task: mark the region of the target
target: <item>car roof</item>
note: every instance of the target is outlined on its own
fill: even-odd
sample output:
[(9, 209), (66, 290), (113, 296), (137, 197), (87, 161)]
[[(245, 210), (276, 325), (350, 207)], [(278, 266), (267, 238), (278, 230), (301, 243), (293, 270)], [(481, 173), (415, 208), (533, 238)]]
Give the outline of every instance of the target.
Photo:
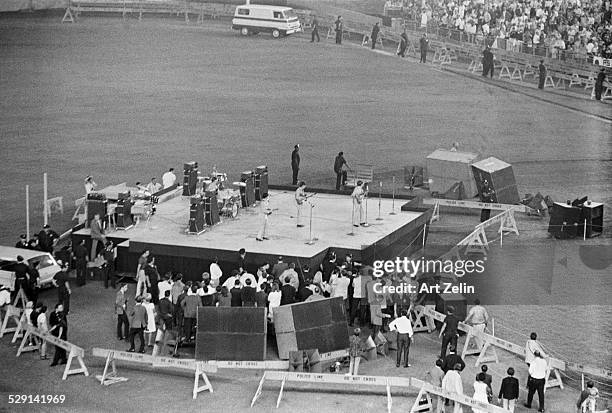
[(292, 10), (292, 8), (290, 7), (282, 6), (266, 5), (262, 5), (244, 4), (246, 5), (241, 5), (237, 7), (239, 8), (260, 9), (266, 10), (283, 11)]
[(51, 255), (48, 252), (35, 250), (31, 250), (12, 247), (0, 246), (0, 260), (10, 261), (14, 261), (19, 254), (26, 260), (46, 255), (47, 256)]

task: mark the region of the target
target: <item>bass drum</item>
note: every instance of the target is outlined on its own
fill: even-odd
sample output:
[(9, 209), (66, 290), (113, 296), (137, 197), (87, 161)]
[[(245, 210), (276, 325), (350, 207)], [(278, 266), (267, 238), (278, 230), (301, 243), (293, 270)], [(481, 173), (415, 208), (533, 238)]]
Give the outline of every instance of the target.
[(236, 218), (238, 214), (238, 204), (235, 200), (234, 198), (229, 198), (231, 199), (226, 200), (221, 212), (224, 217), (232, 218)]

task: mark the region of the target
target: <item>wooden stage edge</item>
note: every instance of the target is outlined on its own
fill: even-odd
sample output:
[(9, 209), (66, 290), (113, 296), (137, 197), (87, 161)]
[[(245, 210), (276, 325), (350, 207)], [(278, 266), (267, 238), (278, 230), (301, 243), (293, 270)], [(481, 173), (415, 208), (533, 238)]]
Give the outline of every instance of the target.
[[(126, 231), (114, 230), (108, 232), (107, 237), (118, 245), (116, 266), (117, 271), (131, 273), (135, 272), (138, 257), (147, 249), (155, 256), (159, 272), (176, 271), (183, 273), (186, 279), (198, 280), (216, 256), (225, 276), (235, 269), (238, 256), (237, 250), (244, 247), (247, 251), (246, 262), (248, 271), (252, 273), (264, 262), (274, 264), (280, 254), (288, 262), (294, 262), (300, 267), (307, 265), (315, 271), (329, 250), (332, 249), (341, 257), (350, 252), (355, 259), (367, 264), (375, 259), (393, 258), (384, 254), (403, 249), (402, 254), (407, 256), (422, 247), (422, 241), (413, 242), (417, 236), (423, 237), (423, 229), (431, 217), (432, 209), (414, 206), (417, 200), (411, 196), (396, 196), (394, 201), (388, 196), (382, 196), (382, 220), (377, 220), (379, 203), (378, 194), (369, 200), (368, 222), (372, 225), (367, 228), (357, 228), (352, 236), (347, 233), (352, 232), (350, 222), (352, 203), (349, 191), (338, 191), (326, 189), (308, 188), (308, 192), (316, 194), (317, 207), (313, 209), (317, 214), (313, 226), (313, 236), (320, 238), (312, 245), (305, 245), (308, 238), (308, 219), (304, 219), (307, 228), (295, 229), (295, 205), (293, 198), (294, 186), (270, 185), (272, 203), (276, 202), (279, 210), (272, 223), (270, 241), (256, 242), (255, 235), (261, 219), (257, 212), (258, 207), (241, 209), (237, 220), (225, 220), (199, 236), (182, 234), (188, 223), (188, 199), (180, 197), (158, 204), (157, 211), (149, 223), (139, 223), (136, 227)], [(89, 229), (78, 229), (71, 234), (73, 245), (84, 239), (89, 250), (91, 243)]]

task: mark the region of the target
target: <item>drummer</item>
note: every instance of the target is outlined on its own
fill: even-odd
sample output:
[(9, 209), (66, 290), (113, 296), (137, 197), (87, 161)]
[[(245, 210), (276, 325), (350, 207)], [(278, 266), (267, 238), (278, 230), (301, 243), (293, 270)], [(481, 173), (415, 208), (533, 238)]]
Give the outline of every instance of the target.
[(215, 194), (217, 194), (219, 189), (219, 183), (217, 177), (218, 176), (212, 176), (211, 179), (210, 183), (207, 185), (205, 190), (208, 192), (215, 192)]

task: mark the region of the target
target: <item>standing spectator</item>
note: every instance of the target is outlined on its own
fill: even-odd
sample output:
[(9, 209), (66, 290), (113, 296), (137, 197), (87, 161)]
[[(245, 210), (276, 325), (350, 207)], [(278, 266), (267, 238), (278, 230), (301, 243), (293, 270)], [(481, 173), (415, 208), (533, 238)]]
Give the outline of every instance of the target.
[(292, 152), (291, 157), (292, 177), (292, 185), (297, 185), (298, 181), (298, 176), (300, 164), (299, 145), (300, 144), (296, 144), (293, 151)]
[(171, 187), (175, 185), (177, 177), (174, 173), (174, 168), (169, 168), (169, 170), (162, 175), (162, 182), (164, 189), (170, 188)]
[(155, 257), (151, 255), (148, 259), (148, 263), (144, 270), (145, 274), (146, 282), (149, 291), (152, 297), (153, 304), (157, 305), (159, 301), (159, 290), (158, 285), (160, 276), (155, 263)]
[(319, 25), (316, 15), (313, 15), (312, 25), (311, 42), (314, 42), (315, 37), (316, 37), (318, 43), (320, 40), (318, 29), (318, 25)]
[(291, 262), (286, 270), (285, 270), (280, 274), (279, 279), (281, 280), (285, 280), (288, 278), (290, 279), (290, 283), (296, 291), (298, 290), (300, 283), (299, 275), (298, 274), (295, 269), (295, 263)]
[(246, 279), (244, 285), (241, 290), (241, 299), (243, 307), (254, 307), (256, 300), (256, 289), (251, 285), (252, 283), (251, 279)]
[(51, 229), (50, 225), (45, 224), (42, 229), (39, 233), (39, 250), (47, 252), (53, 254), (54, 250), (54, 247), (57, 243), (59, 239), (59, 235)]
[(58, 303), (61, 303), (63, 305), (62, 310), (66, 315), (69, 314), (71, 289), (69, 282), (69, 277), (67, 271), (67, 265), (60, 260), (58, 263), (61, 269), (53, 278), (52, 283), (57, 288), (58, 296)]
[(105, 261), (103, 271), (104, 269), (104, 284), (105, 288), (108, 288), (109, 280), (112, 288), (115, 289), (116, 287), (116, 283), (115, 262), (117, 254), (117, 251), (113, 241), (109, 239), (104, 249), (103, 253), (104, 261)]
[[(39, 329), (42, 333), (49, 333), (49, 325), (47, 321), (47, 307), (43, 304), (38, 311), (33, 313), (36, 317), (36, 325), (35, 327)], [(45, 340), (40, 340), (40, 345), (39, 349), (40, 359), (43, 360), (48, 360), (47, 353), (47, 344)]]
[(376, 338), (382, 327), (384, 318), (390, 318), (391, 316), (382, 312), (382, 304), (378, 304), (384, 302), (384, 297), (381, 295), (376, 295), (376, 303), (370, 303), (370, 313), (371, 323), (373, 327), (372, 330), (372, 337)]
[(455, 310), (453, 306), (449, 306), (447, 310), (447, 315), (444, 322), (439, 335), (442, 339), (440, 358), (443, 359), (445, 358), (447, 347), (449, 344), (456, 348), (457, 345), (458, 333), (457, 329), (459, 321), (457, 317), (454, 314)]
[(453, 369), (455, 365), (459, 364), (461, 367), (461, 371), (465, 367), (465, 363), (461, 357), (461, 356), (457, 354), (455, 346), (451, 345), (449, 348), (449, 354), (445, 356), (441, 367), (445, 373)]
[(231, 306), (234, 307), (241, 307), (242, 305), (241, 284), (239, 279), (234, 280), (234, 284), (233, 288), (230, 290), (231, 300)]
[[(476, 380), (473, 385), (474, 389), (474, 393), (472, 397), (473, 399), (487, 404), (489, 403), (488, 396), (489, 387), (487, 385), (484, 381), (485, 379), (485, 374), (481, 372), (476, 376)], [(476, 409), (472, 408), (474, 413), (486, 413), (485, 410)]]
[[(442, 382), (445, 375), (444, 371), (442, 369), (442, 360), (437, 359), (434, 366), (427, 372), (427, 381), (431, 384), (437, 387), (442, 387)], [(434, 398), (432, 398), (432, 405), (435, 405), (435, 413), (442, 413), (444, 410), (444, 404), (443, 400), (441, 396), (437, 396)]]
[(285, 263), (283, 257), (279, 256), (276, 264), (273, 266), (271, 274), (274, 276), (275, 280), (280, 280), (280, 277), (283, 272), (289, 268), (289, 264)]
[(404, 30), (400, 36), (400, 43), (398, 49), (397, 55), (403, 58), (407, 49), (408, 38), (407, 35), (405, 28)]
[[(159, 320), (156, 341), (156, 347), (161, 345), (162, 351), (166, 349), (168, 335), (172, 330), (172, 321), (174, 310), (170, 295), (170, 289), (163, 291), (163, 296), (159, 302)], [(157, 348), (157, 353), (155, 347), (152, 355), (158, 355), (160, 351), (158, 347)]]
[(217, 306), (220, 307), (230, 307), (231, 305), (231, 297), (227, 288), (227, 287), (218, 286), (217, 291), (219, 292), (217, 302)]
[(420, 63), (426, 63), (427, 55), (429, 48), (429, 41), (426, 33), (423, 33), (423, 34), (419, 42), (420, 46)]
[(123, 340), (128, 338), (129, 328), (129, 322), (127, 314), (127, 298), (125, 295), (128, 289), (127, 284), (123, 284), (117, 292), (115, 302), (115, 312), (117, 315), (117, 326), (116, 331), (118, 340)]
[[(163, 277), (162, 281), (158, 283), (159, 297), (163, 298), (164, 296), (165, 298), (165, 293), (166, 291), (170, 292), (172, 288), (173, 285), (170, 278), (171, 278), (171, 273), (167, 272)], [(170, 301), (173, 301), (172, 300), (170, 296)]]
[(485, 77), (489, 74), (490, 74), (490, 78), (493, 78), (494, 72), (494, 57), (492, 52), (491, 51), (489, 46), (486, 46), (485, 50), (483, 52), (483, 56), (482, 60), (483, 70), (482, 76)]
[(346, 168), (348, 168), (348, 165), (345, 159), (342, 151), (340, 151), (336, 157), (334, 163), (334, 171), (336, 174), (336, 190), (340, 190), (345, 184), (347, 179), (347, 175)]
[(211, 286), (216, 287), (220, 285), (220, 279), (222, 278), (223, 274), (223, 273), (218, 263), (218, 257), (215, 257), (209, 267), (209, 270), (211, 278)]
[(152, 177), (150, 183), (146, 186), (146, 190), (152, 195), (158, 192), (162, 189), (162, 185), (160, 184), (156, 181), (156, 177)]
[(94, 181), (92, 176), (90, 175), (85, 178), (84, 184), (85, 190), (86, 195), (96, 191), (97, 187), (97, 185)]
[[(474, 302), (474, 306), (470, 310), (467, 316), (463, 322), (467, 324), (473, 327), (473, 328), (477, 333), (484, 333), (487, 326), (489, 322), (489, 316), (487, 311), (481, 304), (480, 300), (477, 298)], [(478, 350), (482, 350), (484, 343), (480, 335), (478, 334), (474, 336)]]
[(595, 93), (595, 99), (599, 101), (601, 101), (601, 97), (603, 89), (603, 83), (606, 77), (605, 68), (601, 68), (601, 69), (597, 76), (594, 89)]
[(342, 43), (343, 25), (342, 17), (338, 15), (338, 17), (334, 24), (335, 24), (335, 42), (336, 44), (340, 44)]
[(146, 309), (142, 304), (142, 297), (138, 295), (135, 299), (135, 305), (131, 313), (129, 336), (130, 344), (129, 352), (135, 352), (135, 336), (138, 335), (140, 342), (140, 346), (139, 353), (145, 353), (145, 345), (144, 330), (147, 325), (147, 313)]
[[(64, 307), (60, 302), (55, 306), (55, 311), (50, 316), (49, 320), (50, 328), (49, 332), (54, 336), (67, 341), (67, 328), (68, 328), (66, 316), (64, 312)], [(52, 361), (51, 366), (55, 366), (58, 364), (67, 364), (67, 358), (65, 349), (55, 345), (55, 353)]]
[(525, 363), (529, 366), (535, 358), (535, 352), (539, 352), (542, 357), (547, 357), (541, 345), (537, 340), (537, 335), (534, 331), (530, 335), (530, 339), (526, 342), (525, 351)]
[(300, 287), (297, 292), (297, 299), (299, 302), (303, 302), (307, 300), (313, 293), (313, 291), (310, 287), (312, 283), (312, 279), (307, 279)]
[(91, 251), (90, 256), (90, 260), (93, 261), (95, 260), (98, 254), (97, 250), (98, 242), (101, 242), (103, 246), (106, 242), (106, 238), (104, 229), (102, 223), (100, 219), (100, 214), (95, 214), (90, 224), (90, 234), (92, 241)]
[[(461, 369), (462, 369), (460, 364), (458, 364), (452, 369), (447, 372), (442, 380), (442, 389), (447, 392), (459, 395), (463, 395), (463, 387), (462, 380), (460, 374)], [(463, 410), (459, 402), (452, 401), (454, 406), (453, 413), (462, 413)]]
[(286, 305), (295, 303), (296, 290), (291, 283), (291, 278), (287, 276), (284, 280), (284, 283), (281, 288), (281, 298), (280, 305)]
[(538, 392), (539, 407), (538, 412), (544, 412), (544, 395), (545, 380), (547, 369), (547, 363), (544, 359), (539, 351), (535, 351), (534, 358), (531, 362), (529, 368), (528, 391), (527, 401), (524, 406), (528, 408), (531, 408), (533, 397), (536, 391)]
[(265, 283), (260, 286), (260, 290), (256, 292), (256, 306), (260, 308), (267, 308), (268, 293), (270, 289), (269, 284)]
[(176, 306), (179, 297), (184, 291), (185, 284), (183, 283), (182, 278), (182, 274), (178, 274), (174, 277), (174, 281), (170, 290), (171, 292), (171, 300), (174, 306)]
[(146, 268), (149, 261), (148, 259), (150, 252), (147, 250), (139, 257), (138, 262), (136, 274), (136, 282), (137, 280), (135, 296), (144, 296), (147, 291), (147, 285)]
[(38, 234), (34, 234), (32, 240), (31, 238), (28, 242), (28, 249), (33, 250), (40, 250), (39, 237), (39, 235)]
[(371, 36), (371, 46), (372, 50), (374, 50), (377, 42), (379, 33), (380, 31), (379, 22), (376, 22), (373, 27), (372, 29)]
[(338, 271), (330, 278), (331, 288), (331, 297), (341, 297), (343, 300), (345, 309), (348, 309), (349, 302), (348, 299), (348, 289), (351, 280), (345, 274), (344, 270)]
[(507, 371), (508, 376), (503, 379), (501, 384), (499, 393), (498, 398), (504, 409), (514, 412), (516, 400), (518, 399), (519, 395), (519, 384), (518, 379), (514, 378), (515, 370), (510, 366)]
[(348, 375), (358, 375), (359, 365), (360, 363), (363, 346), (360, 336), (361, 331), (360, 328), (355, 328), (353, 334), (349, 339), (349, 356), (350, 358), (349, 371)]
[(274, 309), (281, 305), (282, 295), (281, 291), (279, 290), (279, 286), (277, 282), (273, 282), (272, 289), (268, 295), (268, 317), (273, 321), (273, 315)]
[(544, 89), (545, 81), (547, 73), (547, 70), (545, 65), (544, 64), (544, 60), (540, 60), (539, 69), (538, 89)]
[(156, 315), (155, 306), (152, 301), (152, 294), (148, 293), (144, 297), (143, 304), (142, 304), (146, 311), (147, 315), (147, 324), (144, 331), (148, 347), (153, 347), (154, 340), (156, 335), (157, 326), (156, 325)]
[(40, 261), (33, 261), (30, 270), (30, 276), (28, 284), (28, 290), (27, 294), (29, 298), (35, 306), (37, 304), (39, 293), (40, 287), (39, 282), (40, 278), (40, 274), (38, 268)]
[(491, 375), (487, 373), (488, 369), (488, 366), (484, 363), (481, 367), (481, 373), (478, 373), (484, 375), (483, 381), (488, 387), (488, 402), (491, 403), (492, 401), (492, 394), (493, 396), (492, 387), (492, 377)]
[(404, 356), (404, 367), (407, 368), (411, 366), (408, 362), (410, 345), (414, 340), (413, 335), (413, 331), (411, 323), (407, 316), (407, 310), (401, 310), (401, 316), (392, 321), (389, 325), (390, 331), (397, 331), (397, 350), (396, 367), (400, 367), (403, 352)]
[(83, 239), (73, 248), (72, 253), (75, 260), (76, 272), (76, 283), (80, 286), (85, 285), (86, 281), (87, 265), (89, 255), (86, 247), (85, 246), (85, 239)]
[(191, 288), (191, 293), (193, 294), (188, 294), (184, 299), (181, 304), (184, 314), (184, 333), (186, 342), (190, 343), (196, 323), (198, 307), (201, 305), (201, 301), (200, 297), (196, 294), (197, 288), (195, 284)]

